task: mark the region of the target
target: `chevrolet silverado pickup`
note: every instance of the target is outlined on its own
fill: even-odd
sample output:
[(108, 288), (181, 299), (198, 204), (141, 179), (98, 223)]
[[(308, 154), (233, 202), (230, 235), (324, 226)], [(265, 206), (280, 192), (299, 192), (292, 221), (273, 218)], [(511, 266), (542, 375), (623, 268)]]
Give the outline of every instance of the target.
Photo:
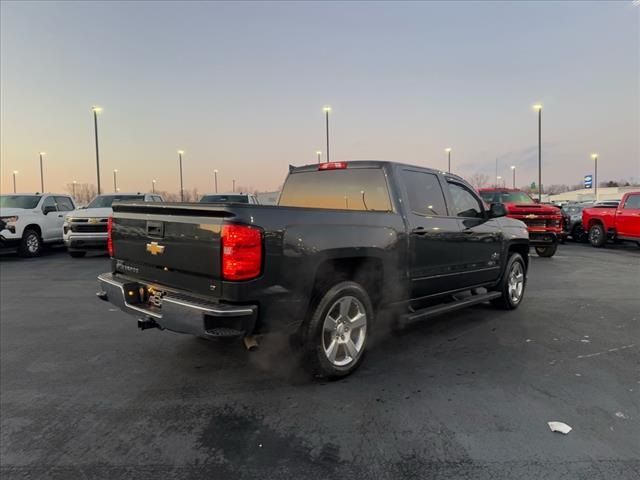
[(640, 191), (626, 193), (617, 206), (595, 205), (590, 208), (585, 208), (582, 212), (582, 224), (584, 228), (588, 233), (588, 237), (592, 246), (597, 247), (604, 247), (608, 239), (615, 240), (619, 240), (634, 241), (640, 245)]
[(260, 335), (275, 332), (290, 334), (294, 348), (301, 349), (304, 366), (320, 377), (344, 377), (359, 366), (381, 310), (392, 312), (399, 323), (414, 321), (487, 301), (502, 309), (516, 309), (523, 300), (528, 264), (529, 241), (525, 224), (506, 217), (503, 205), (495, 204), (487, 209), (478, 194), (461, 177), (425, 168), (383, 161), (349, 161), (291, 167), (277, 206), (230, 203), (219, 204), (151, 203), (115, 204), (108, 225), (108, 247), (112, 258), (110, 272), (100, 275), (98, 296), (137, 318), (139, 329), (157, 328), (209, 338), (232, 336), (243, 338), (248, 348)]
[(497, 188), (479, 189), (480, 196), (489, 204), (496, 203), (503, 203), (509, 217), (523, 221), (527, 226), (529, 232), (530, 242), (539, 256), (544, 257), (553, 257), (563, 236), (563, 216), (559, 208), (551, 205), (537, 203), (526, 193), (517, 189)]

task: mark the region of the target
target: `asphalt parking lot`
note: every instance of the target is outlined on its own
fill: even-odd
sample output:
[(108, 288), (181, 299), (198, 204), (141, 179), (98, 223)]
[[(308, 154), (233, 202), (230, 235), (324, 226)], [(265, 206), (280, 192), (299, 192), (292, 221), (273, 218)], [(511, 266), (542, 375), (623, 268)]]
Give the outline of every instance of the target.
[[(533, 256), (525, 302), (516, 312), (502, 312), (483, 306), (407, 327), (400, 333), (379, 338), (359, 371), (339, 382), (315, 382), (300, 372), (282, 337), (265, 340), (257, 353), (244, 352), (239, 343), (210, 342), (161, 331), (137, 331), (134, 319), (95, 299), (96, 275), (108, 269), (106, 257), (71, 259), (61, 250), (31, 261), (6, 255), (0, 259), (1, 467), (2, 478), (120, 478), (143, 479), (174, 478), (342, 478), (615, 479), (640, 477), (640, 248), (619, 246), (598, 250), (586, 245), (567, 244), (551, 260)], [(574, 428), (567, 436), (549, 431), (547, 421), (563, 421)]]

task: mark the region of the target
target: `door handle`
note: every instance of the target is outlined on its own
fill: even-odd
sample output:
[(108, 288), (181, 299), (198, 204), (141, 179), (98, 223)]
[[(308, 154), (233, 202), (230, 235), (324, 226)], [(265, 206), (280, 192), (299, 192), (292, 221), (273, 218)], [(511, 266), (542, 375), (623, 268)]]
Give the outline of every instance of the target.
[(59, 217), (57, 218), (62, 218), (63, 216), (63, 214), (61, 214), (57, 216)]
[(413, 234), (419, 235), (423, 235), (427, 233), (427, 230), (423, 227), (416, 227), (410, 232)]

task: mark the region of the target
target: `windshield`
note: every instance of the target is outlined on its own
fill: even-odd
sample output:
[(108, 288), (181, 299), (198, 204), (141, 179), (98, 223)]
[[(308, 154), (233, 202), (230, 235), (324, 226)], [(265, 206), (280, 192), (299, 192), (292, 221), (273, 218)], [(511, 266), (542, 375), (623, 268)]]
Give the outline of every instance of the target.
[(489, 204), (494, 203), (508, 203), (527, 204), (531, 204), (535, 203), (530, 196), (523, 192), (516, 191), (512, 192), (500, 191), (488, 191), (486, 192), (481, 192), (480, 194), (484, 201)]
[(205, 195), (200, 201), (200, 203), (249, 203), (248, 196), (246, 195)]
[(97, 197), (91, 202), (90, 202), (87, 208), (108, 208), (112, 206), (113, 202), (121, 201), (136, 200), (144, 200), (144, 196), (140, 195), (106, 195)]
[(37, 207), (41, 197), (33, 195), (2, 195), (0, 198), (0, 207), (7, 208), (33, 209)]

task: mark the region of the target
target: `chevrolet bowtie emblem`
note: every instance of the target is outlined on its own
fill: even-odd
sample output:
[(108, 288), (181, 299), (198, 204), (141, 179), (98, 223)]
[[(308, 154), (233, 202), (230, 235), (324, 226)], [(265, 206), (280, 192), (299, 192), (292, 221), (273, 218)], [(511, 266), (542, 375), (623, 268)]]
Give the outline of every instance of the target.
[(525, 217), (529, 219), (533, 219), (537, 218), (537, 215), (536, 214), (529, 214)]
[(146, 251), (152, 254), (153, 255), (163, 254), (166, 246), (160, 245), (156, 242), (151, 242), (146, 244)]

